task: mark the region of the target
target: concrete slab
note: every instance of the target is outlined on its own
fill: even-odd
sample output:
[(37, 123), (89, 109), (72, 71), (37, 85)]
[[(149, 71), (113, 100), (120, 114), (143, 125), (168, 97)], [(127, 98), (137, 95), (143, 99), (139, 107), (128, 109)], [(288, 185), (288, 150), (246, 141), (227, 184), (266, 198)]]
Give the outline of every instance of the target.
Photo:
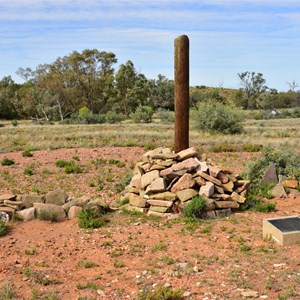
[(283, 217), (263, 219), (263, 238), (270, 236), (278, 243), (282, 246), (288, 246), (300, 243), (300, 220), (299, 216), (290, 216), (288, 217)]

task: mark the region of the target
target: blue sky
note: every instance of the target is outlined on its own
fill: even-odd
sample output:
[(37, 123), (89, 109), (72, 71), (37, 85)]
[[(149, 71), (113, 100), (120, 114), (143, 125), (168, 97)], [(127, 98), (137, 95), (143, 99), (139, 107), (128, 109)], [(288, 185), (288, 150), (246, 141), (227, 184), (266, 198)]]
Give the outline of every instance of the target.
[(156, 78), (159, 73), (173, 79), (173, 65), (174, 39), (181, 34), (187, 34), (190, 39), (190, 84), (239, 88), (238, 72), (251, 71), (263, 73), (269, 87), (284, 91), (288, 89), (287, 82), (297, 81), (300, 86), (300, 0), (156, 0), (0, 0), (0, 77), (11, 75), (16, 82), (21, 82), (15, 73), (18, 68), (35, 67), (40, 64), (53, 62), (57, 57), (66, 55), (75, 50), (80, 51), (88, 48), (114, 52), (117, 56), (118, 64), (124, 63), (128, 60), (132, 60), (137, 70), (150, 78)]

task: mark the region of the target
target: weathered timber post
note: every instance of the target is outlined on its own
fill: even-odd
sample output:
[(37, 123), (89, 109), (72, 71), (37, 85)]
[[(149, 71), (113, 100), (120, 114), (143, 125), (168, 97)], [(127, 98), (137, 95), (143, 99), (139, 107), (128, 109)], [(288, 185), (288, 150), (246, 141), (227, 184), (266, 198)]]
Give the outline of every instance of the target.
[(182, 150), (189, 148), (189, 39), (185, 34), (176, 38), (174, 43), (175, 49), (174, 57), (175, 71), (175, 125), (175, 146), (174, 144), (176, 153)]

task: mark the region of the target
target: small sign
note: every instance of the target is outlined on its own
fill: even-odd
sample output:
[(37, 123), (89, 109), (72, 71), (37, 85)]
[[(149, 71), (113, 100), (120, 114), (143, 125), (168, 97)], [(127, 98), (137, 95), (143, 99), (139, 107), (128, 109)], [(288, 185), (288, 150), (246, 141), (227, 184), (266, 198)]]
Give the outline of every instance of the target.
[(263, 236), (264, 238), (268, 236), (272, 237), (276, 242), (283, 246), (288, 246), (300, 243), (300, 218), (297, 216), (293, 216), (289, 217), (285, 217), (265, 219), (263, 221)]

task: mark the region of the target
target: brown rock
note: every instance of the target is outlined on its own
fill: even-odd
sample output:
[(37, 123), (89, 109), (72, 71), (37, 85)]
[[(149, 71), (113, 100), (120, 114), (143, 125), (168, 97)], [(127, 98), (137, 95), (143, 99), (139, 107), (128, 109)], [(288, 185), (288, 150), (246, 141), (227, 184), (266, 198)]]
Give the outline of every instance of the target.
[(68, 197), (68, 196), (64, 190), (60, 189), (56, 189), (55, 191), (52, 191), (46, 194), (45, 199), (45, 203), (48, 204), (53, 204), (62, 206), (66, 201)]
[(159, 177), (159, 172), (158, 170), (155, 170), (148, 172), (143, 175), (142, 174), (141, 181), (141, 188), (144, 189), (150, 184), (157, 178)]
[(274, 188), (270, 190), (270, 194), (274, 197), (286, 198), (287, 196), (286, 192), (284, 188), (283, 184), (279, 183), (280, 184), (277, 184)]
[(174, 201), (176, 198), (176, 194), (169, 192), (163, 192), (165, 193), (161, 193), (148, 196), (151, 198), (149, 199), (161, 200)]
[(173, 201), (159, 200), (152, 199), (148, 199), (147, 202), (149, 204), (155, 206), (159, 206), (166, 207), (170, 208), (173, 204)]
[(165, 169), (165, 167), (161, 165), (157, 164), (155, 164), (151, 166), (150, 171), (155, 170), (156, 170), (160, 171)]
[(231, 195), (231, 199), (236, 202), (241, 203), (239, 204), (245, 203), (246, 199), (246, 198), (242, 196), (235, 192), (234, 191)]
[(39, 203), (34, 203), (33, 205), (36, 211), (38, 217), (44, 220), (56, 221), (58, 222), (63, 221), (66, 219), (66, 215), (65, 211), (61, 206), (53, 204)]
[(23, 205), (27, 208), (32, 207), (33, 205), (33, 203), (44, 203), (44, 196), (40, 196), (35, 194), (31, 194), (29, 195), (25, 195), (23, 198)]
[(215, 166), (209, 166), (209, 175), (215, 178), (217, 178), (217, 176), (221, 170), (219, 167)]
[(130, 184), (130, 186), (140, 189), (138, 188), (141, 188), (141, 174), (135, 174), (132, 178)]
[(261, 180), (260, 183), (269, 183), (267, 184), (274, 183), (278, 184), (278, 179), (276, 170), (276, 166), (275, 164), (271, 164), (266, 171)]
[(129, 204), (133, 206), (144, 208), (146, 207), (147, 203), (146, 204), (146, 199), (143, 198), (138, 195), (132, 193), (128, 193), (124, 196), (129, 200)]
[(205, 185), (200, 187), (199, 195), (204, 195), (208, 197), (210, 197), (214, 192), (214, 184), (212, 182), (208, 181)]
[(288, 180), (284, 180), (282, 183), (284, 187), (292, 188), (296, 189), (298, 186), (298, 181), (296, 180), (286, 179)]
[(169, 207), (157, 206), (155, 206), (151, 205), (149, 209), (149, 211), (159, 212), (160, 213), (164, 213), (169, 212)]
[(26, 222), (34, 219), (35, 217), (35, 208), (33, 207), (29, 207), (31, 208), (24, 209), (16, 212), (17, 217), (21, 219), (22, 221)]
[(146, 195), (157, 193), (164, 192), (166, 188), (165, 180), (163, 178), (159, 177), (160, 178), (156, 178), (150, 185), (149, 184), (145, 192)]
[(198, 186), (202, 186), (206, 184), (206, 183), (205, 179), (197, 175), (194, 177), (193, 178)]
[(201, 171), (198, 171), (197, 174), (201, 177), (208, 181), (220, 186), (222, 186), (222, 185), (221, 181)]
[(9, 193), (0, 195), (0, 203), (4, 201), (5, 200), (12, 200), (12, 201), (16, 199), (17, 196), (14, 194), (7, 194)]
[(218, 193), (223, 194), (224, 194), (224, 191), (223, 187), (216, 185), (215, 184), (215, 189)]
[(218, 218), (224, 218), (230, 216), (232, 212), (230, 208), (225, 208), (227, 209), (223, 209), (217, 210), (215, 211), (217, 219)]
[(239, 203), (238, 203), (234, 201), (215, 201), (215, 204), (217, 208), (221, 209), (226, 208), (230, 208), (235, 209), (239, 208)]
[(181, 151), (177, 153), (177, 159), (180, 161), (193, 157), (196, 157), (198, 154), (197, 150), (193, 147), (186, 149)]
[(204, 210), (206, 211), (210, 211), (215, 209), (215, 201), (212, 199), (208, 198), (204, 196), (205, 202), (205, 206)]
[(165, 218), (172, 216), (172, 213), (162, 213), (150, 210), (149, 210), (147, 214), (147, 215), (151, 215), (160, 217)]
[(191, 171), (195, 169), (199, 166), (199, 162), (193, 158), (189, 158), (184, 160), (183, 161), (172, 166), (173, 171), (178, 171), (185, 170), (190, 172)]
[(228, 176), (222, 172), (219, 172), (217, 176), (217, 180), (218, 178), (221, 182), (223, 184), (227, 183), (229, 180)]
[(13, 214), (15, 210), (16, 209), (9, 207), (0, 207), (0, 212), (4, 212), (9, 214)]
[(188, 200), (193, 198), (194, 196), (198, 195), (198, 192), (196, 190), (192, 189), (187, 189), (179, 191), (176, 194), (180, 201), (184, 202)]
[(201, 161), (200, 163), (199, 161), (199, 166), (197, 170), (197, 171), (201, 171), (205, 173), (207, 173), (209, 168), (208, 163), (205, 161)]
[(228, 181), (227, 183), (223, 184), (222, 185), (225, 191), (229, 192), (233, 192), (234, 184), (232, 181)]
[(68, 212), (68, 218), (71, 219), (77, 218), (79, 213), (82, 209), (82, 207), (77, 206), (74, 206), (70, 207), (70, 208)]
[(175, 193), (181, 190), (187, 189), (193, 187), (195, 184), (196, 183), (194, 179), (193, 179), (191, 174), (187, 173), (186, 173), (172, 186), (171, 191), (173, 193)]

